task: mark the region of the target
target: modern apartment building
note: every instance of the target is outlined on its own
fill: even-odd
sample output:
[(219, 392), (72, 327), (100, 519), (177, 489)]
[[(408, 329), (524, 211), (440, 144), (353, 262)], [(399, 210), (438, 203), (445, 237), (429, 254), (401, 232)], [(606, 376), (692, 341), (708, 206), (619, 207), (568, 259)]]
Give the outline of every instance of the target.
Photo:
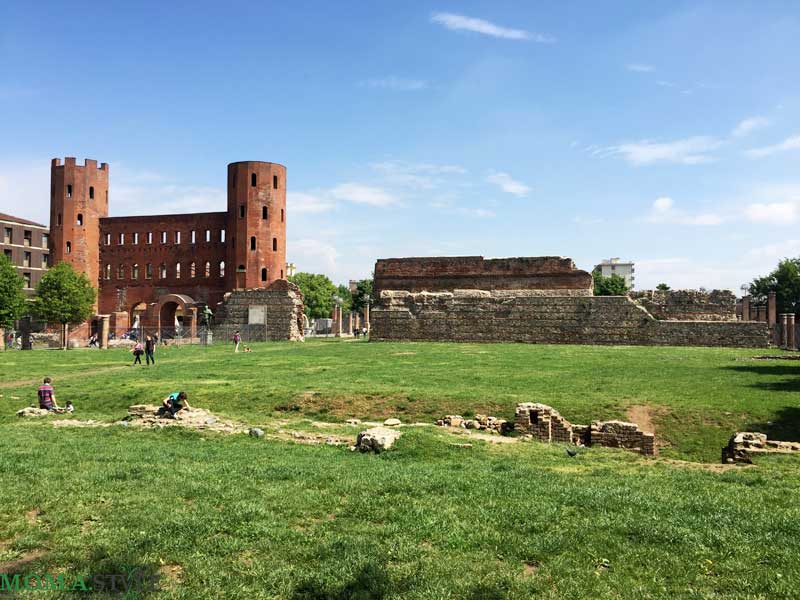
[(599, 270), (604, 277), (609, 277), (614, 274), (618, 275), (624, 278), (628, 288), (633, 289), (635, 280), (634, 274), (635, 270), (633, 262), (621, 262), (619, 257), (604, 260), (594, 268)]
[(38, 282), (50, 264), (49, 237), (49, 231), (47, 227), (38, 223), (6, 214), (0, 213), (0, 227), (2, 235), (0, 239), (0, 249), (16, 268), (25, 281), (25, 292), (31, 295)]

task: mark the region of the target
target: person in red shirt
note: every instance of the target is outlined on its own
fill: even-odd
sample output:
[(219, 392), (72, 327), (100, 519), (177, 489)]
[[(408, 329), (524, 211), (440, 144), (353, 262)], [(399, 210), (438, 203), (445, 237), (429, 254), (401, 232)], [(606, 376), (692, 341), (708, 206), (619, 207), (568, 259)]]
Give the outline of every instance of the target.
[(60, 412), (62, 409), (57, 405), (54, 390), (51, 384), (52, 382), (51, 377), (45, 377), (42, 385), (39, 386), (38, 391), (39, 408), (55, 412)]

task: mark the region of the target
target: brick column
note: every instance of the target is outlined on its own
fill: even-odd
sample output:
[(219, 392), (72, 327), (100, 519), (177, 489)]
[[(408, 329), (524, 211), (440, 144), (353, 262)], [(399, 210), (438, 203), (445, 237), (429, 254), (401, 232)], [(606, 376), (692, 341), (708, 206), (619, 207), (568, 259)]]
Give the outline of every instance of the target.
[(750, 321), (750, 304), (751, 298), (748, 294), (742, 297), (742, 321)]
[(99, 343), (101, 348), (108, 349), (108, 343), (110, 324), (110, 315), (97, 315), (100, 320), (100, 336)]
[(778, 324), (776, 306), (776, 292), (769, 292), (768, 296), (767, 313), (767, 319), (769, 330), (771, 331), (774, 343), (779, 345), (780, 335)]
[(788, 315), (784, 313), (780, 315), (780, 341), (779, 343), (780, 347), (785, 348), (787, 347), (788, 337)]
[(787, 316), (788, 318), (787, 329), (788, 327), (787, 336), (787, 345), (788, 349), (792, 350), (796, 350), (795, 337), (795, 314), (790, 312)]

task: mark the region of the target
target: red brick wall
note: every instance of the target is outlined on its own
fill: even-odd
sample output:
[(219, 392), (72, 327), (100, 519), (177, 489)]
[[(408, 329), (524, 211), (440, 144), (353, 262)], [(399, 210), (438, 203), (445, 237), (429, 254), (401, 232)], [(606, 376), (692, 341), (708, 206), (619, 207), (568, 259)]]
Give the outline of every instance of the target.
[[(104, 314), (122, 310), (130, 312), (139, 302), (153, 303), (162, 295), (169, 293), (185, 294), (195, 300), (214, 304), (221, 301), (226, 289), (224, 277), (220, 277), (220, 267), (226, 258), (228, 241), (222, 241), (226, 223), (226, 212), (185, 215), (163, 215), (139, 217), (111, 217), (100, 220), (100, 252), (99, 311)], [(152, 278), (146, 277), (148, 263), (152, 268)], [(166, 265), (166, 278), (161, 277), (161, 265)], [(210, 262), (210, 275), (206, 276), (205, 264)], [(195, 264), (195, 277), (191, 276), (191, 263)], [(134, 278), (134, 265), (138, 265), (138, 277)], [(123, 267), (123, 279), (119, 278), (119, 267)], [(148, 244), (148, 235), (152, 235), (152, 242)], [(106, 274), (110, 265), (110, 279)], [(166, 244), (161, 241), (166, 233)], [(124, 234), (122, 245), (119, 237)], [(180, 263), (180, 277), (177, 267)]]
[(430, 257), (381, 259), (376, 262), (374, 283), (377, 295), (384, 290), (401, 290), (414, 292), (427, 291), (447, 291), (456, 289), (507, 290), (527, 289), (538, 290), (572, 290), (581, 291), (591, 295), (592, 277), (588, 272), (576, 269), (572, 259), (560, 257), (526, 257), (495, 259), (485, 259), (479, 256), (465, 257)]

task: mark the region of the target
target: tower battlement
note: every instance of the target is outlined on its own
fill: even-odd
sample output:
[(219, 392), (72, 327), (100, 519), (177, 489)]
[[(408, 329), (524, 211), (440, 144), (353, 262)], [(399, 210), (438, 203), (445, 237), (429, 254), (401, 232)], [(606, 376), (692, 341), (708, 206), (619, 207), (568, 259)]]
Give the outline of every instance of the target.
[(51, 167), (71, 166), (78, 168), (91, 168), (106, 171), (108, 170), (108, 163), (102, 162), (98, 168), (96, 159), (84, 159), (84, 165), (77, 165), (76, 157), (65, 157), (63, 166), (60, 158), (53, 158), (51, 161)]

